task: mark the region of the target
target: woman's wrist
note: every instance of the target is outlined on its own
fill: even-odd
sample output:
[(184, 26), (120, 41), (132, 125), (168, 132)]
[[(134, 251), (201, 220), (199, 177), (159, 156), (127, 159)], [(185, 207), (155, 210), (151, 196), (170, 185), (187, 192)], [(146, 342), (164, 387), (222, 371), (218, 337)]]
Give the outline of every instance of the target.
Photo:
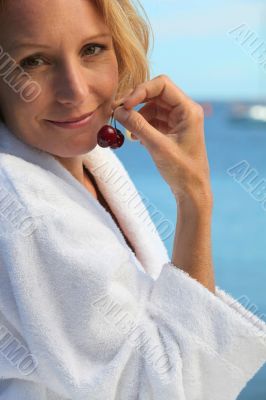
[(213, 202), (213, 196), (209, 184), (198, 185), (197, 190), (191, 190), (181, 194), (179, 193), (176, 197), (178, 208), (178, 215), (172, 257), (172, 263), (188, 273), (215, 294), (215, 282), (211, 250), (211, 226)]
[(215, 282), (212, 258), (211, 241), (211, 211), (212, 207), (209, 205), (203, 208), (201, 206), (193, 206), (189, 203), (182, 201), (179, 206), (176, 229), (172, 257), (171, 262), (179, 268), (182, 269), (212, 292), (215, 293)]
[(187, 191), (186, 193), (182, 192), (183, 193), (174, 193), (175, 198), (178, 206), (179, 212), (186, 216), (195, 217), (196, 219), (201, 218), (211, 218), (213, 206), (213, 195), (211, 189), (209, 185), (203, 185), (203, 186), (194, 190)]

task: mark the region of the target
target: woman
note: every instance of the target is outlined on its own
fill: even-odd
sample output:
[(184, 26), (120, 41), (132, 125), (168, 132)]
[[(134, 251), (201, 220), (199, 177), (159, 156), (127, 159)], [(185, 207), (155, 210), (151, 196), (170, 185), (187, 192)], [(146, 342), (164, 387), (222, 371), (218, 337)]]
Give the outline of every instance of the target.
[[(210, 234), (212, 203), (208, 163), (205, 146), (202, 109), (182, 92), (167, 76), (162, 75), (150, 80), (147, 58), (149, 39), (148, 25), (129, 0), (19, 0), (3, 0), (0, 20), (1, 64), (0, 98), (2, 120), (0, 132), (1, 246), (0, 315), (0, 400), (105, 399), (234, 400), (266, 360), (266, 325), (215, 284), (211, 255)], [(151, 155), (160, 173), (173, 192), (179, 212), (171, 261), (126, 170), (110, 148), (97, 147), (97, 134), (113, 113), (115, 118), (137, 137)], [(29, 92), (19, 89), (5, 72), (7, 57), (23, 70), (32, 87), (40, 89), (33, 102)], [(73, 129), (68, 121), (93, 112), (86, 126)], [(125, 191), (121, 193), (121, 181), (134, 196), (126, 204)], [(139, 202), (144, 223), (132, 205), (132, 199)], [(139, 112), (132, 109), (140, 103), (146, 103)]]

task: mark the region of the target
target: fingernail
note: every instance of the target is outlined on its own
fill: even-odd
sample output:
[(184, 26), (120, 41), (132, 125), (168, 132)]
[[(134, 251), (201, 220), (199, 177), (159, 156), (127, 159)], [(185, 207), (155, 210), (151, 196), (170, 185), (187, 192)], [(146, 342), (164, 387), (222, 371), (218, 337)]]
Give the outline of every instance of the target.
[(119, 108), (116, 112), (115, 114), (115, 118), (117, 118), (117, 117), (122, 121), (127, 120), (127, 119), (129, 116), (130, 112), (127, 110), (123, 108)]

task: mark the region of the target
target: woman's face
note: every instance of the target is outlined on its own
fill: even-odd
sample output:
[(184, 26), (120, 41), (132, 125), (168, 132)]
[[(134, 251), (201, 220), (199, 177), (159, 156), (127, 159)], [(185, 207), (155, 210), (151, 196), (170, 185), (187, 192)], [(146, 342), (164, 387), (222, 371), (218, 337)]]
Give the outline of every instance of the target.
[[(111, 104), (115, 97), (118, 87), (118, 65), (110, 31), (99, 14), (89, 0), (7, 0), (7, 9), (0, 17), (0, 44), (3, 49), (22, 69), (40, 89), (39, 94), (33, 101), (25, 101), (25, 97), (8, 85), (0, 75), (0, 103), (1, 113), (8, 128), (18, 137), (28, 144), (55, 155), (66, 157), (71, 157), (87, 153), (97, 145), (97, 134), (100, 128), (107, 122), (111, 115)], [(68, 129), (59, 127), (46, 120), (63, 121), (92, 112), (96, 110), (88, 126), (76, 129)], [(34, 45), (20, 47), (22, 43)], [(93, 39), (91, 37), (99, 34), (103, 35)], [(105, 50), (96, 46), (106, 46)], [(110, 36), (103, 36), (106, 32)]]

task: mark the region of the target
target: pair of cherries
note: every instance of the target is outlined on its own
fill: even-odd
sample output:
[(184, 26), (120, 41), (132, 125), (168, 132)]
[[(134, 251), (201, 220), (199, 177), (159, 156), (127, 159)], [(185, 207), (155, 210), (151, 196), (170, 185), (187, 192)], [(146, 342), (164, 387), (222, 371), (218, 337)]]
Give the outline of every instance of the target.
[[(120, 130), (116, 128), (116, 122), (115, 124), (115, 128), (110, 125), (104, 125), (100, 130), (98, 133), (97, 137), (97, 141), (98, 145), (104, 148), (109, 147), (113, 148), (111, 149), (116, 149), (121, 147), (124, 143), (125, 138), (121, 131)], [(113, 110), (111, 122), (112, 124), (114, 114)], [(122, 106), (123, 104), (119, 105)]]

